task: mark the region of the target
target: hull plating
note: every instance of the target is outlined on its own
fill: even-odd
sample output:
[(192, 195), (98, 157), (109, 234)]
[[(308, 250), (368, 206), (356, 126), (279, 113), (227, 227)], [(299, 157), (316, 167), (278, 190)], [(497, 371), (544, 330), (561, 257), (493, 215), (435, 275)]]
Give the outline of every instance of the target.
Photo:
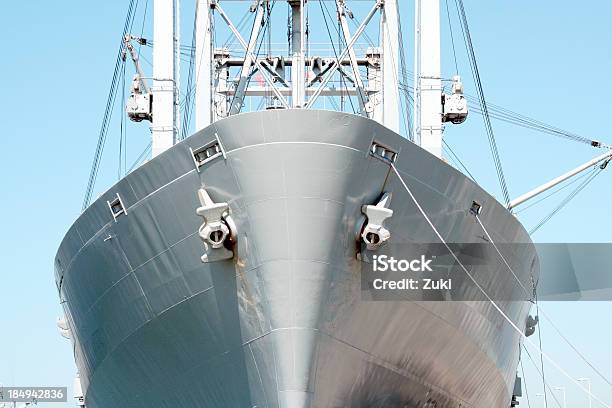
[[(399, 152), (397, 166), (436, 226), (449, 242), (482, 242), (482, 230), (466, 212), (474, 199), (483, 204), (482, 220), (498, 242), (531, 242), (520, 223), (487, 193), (451, 167), (371, 120), (335, 112), (300, 110), (282, 110), (239, 115), (219, 122), (196, 134), (131, 173), (92, 204), (70, 228), (56, 256), (56, 279), (75, 342), (75, 353), (89, 408), (225, 407), (292, 408), (321, 407), (421, 407), (429, 401), (439, 407), (508, 407), (518, 360), (520, 338), (488, 302), (361, 302), (360, 264), (355, 255), (355, 231), (361, 220), (361, 206), (377, 199), (383, 191), (393, 191), (393, 216), (387, 223), (393, 242), (436, 242), (433, 233), (386, 164), (367, 155), (373, 139)], [(199, 261), (204, 249), (197, 232), (202, 220), (194, 213), (199, 204), (196, 192), (204, 185), (216, 202), (228, 201), (238, 230), (238, 258), (205, 264)], [(212, 160), (197, 171), (189, 148), (196, 149), (215, 139), (218, 135), (227, 157)], [(509, 261), (528, 285), (535, 253), (529, 245), (524, 253), (513, 254)], [(506, 272), (484, 283), (489, 293), (510, 293), (519, 289)], [(524, 302), (501, 302), (505, 312), (522, 328), (530, 305)], [(114, 221), (107, 204), (118, 192), (128, 212)]]

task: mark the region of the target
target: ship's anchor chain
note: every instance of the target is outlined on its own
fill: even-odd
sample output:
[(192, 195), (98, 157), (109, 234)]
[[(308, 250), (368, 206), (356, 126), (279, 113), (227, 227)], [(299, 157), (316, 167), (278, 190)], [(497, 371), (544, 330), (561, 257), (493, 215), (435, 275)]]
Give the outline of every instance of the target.
[(201, 205), (196, 211), (197, 215), (203, 217), (204, 221), (200, 227), (198, 233), (204, 243), (205, 253), (201, 258), (202, 262), (210, 262), (233, 258), (233, 253), (232, 248), (234, 245), (236, 237), (236, 227), (231, 217), (229, 205), (225, 202), (215, 203), (205, 189), (202, 188), (198, 190), (198, 195)]
[(393, 210), (389, 209), (391, 198), (391, 193), (385, 193), (376, 205), (362, 205), (362, 212), (367, 218), (367, 219), (360, 232), (360, 239), (365, 244), (367, 249), (373, 251), (378, 249), (388, 241), (391, 235), (389, 230), (384, 225), (385, 220), (389, 218), (393, 215)]

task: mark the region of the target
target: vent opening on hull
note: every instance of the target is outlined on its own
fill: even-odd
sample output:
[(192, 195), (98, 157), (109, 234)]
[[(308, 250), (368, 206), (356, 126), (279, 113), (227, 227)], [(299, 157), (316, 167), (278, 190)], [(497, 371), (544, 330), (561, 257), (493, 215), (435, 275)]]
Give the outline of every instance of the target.
[(470, 213), (474, 215), (478, 215), (480, 214), (482, 209), (482, 205), (476, 201), (473, 201), (471, 206), (470, 209)]
[(190, 148), (194, 162), (198, 171), (200, 167), (221, 156), (225, 156), (223, 149), (220, 142), (218, 138), (205, 145), (194, 150)]
[(117, 194), (115, 199), (111, 201), (107, 201), (110, 210), (114, 220), (116, 221), (119, 216), (128, 214), (127, 213), (127, 212), (118, 193)]
[(397, 152), (385, 146), (378, 143), (378, 142), (374, 141), (371, 146), (370, 150), (370, 154), (375, 157), (387, 162), (395, 163), (397, 156)]

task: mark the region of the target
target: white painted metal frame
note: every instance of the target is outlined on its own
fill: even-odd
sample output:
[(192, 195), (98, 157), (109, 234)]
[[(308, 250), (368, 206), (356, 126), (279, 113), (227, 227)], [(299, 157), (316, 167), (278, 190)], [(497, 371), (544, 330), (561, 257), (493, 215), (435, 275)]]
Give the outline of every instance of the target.
[(440, 2), (436, 0), (415, 0), (415, 42), (416, 46), (415, 53), (416, 68), (415, 73), (416, 97), (415, 110), (416, 130), (415, 135), (423, 148), (438, 157), (442, 158), (442, 106), (441, 102), (442, 92), (440, 50)]
[(377, 11), (383, 6), (384, 2), (382, 0), (378, 0), (374, 6), (370, 11), (357, 30), (351, 40), (343, 51), (339, 56), (332, 64), (325, 78), (324, 78), (315, 92), (311, 97), (305, 106), (307, 108), (311, 108), (314, 104), (327, 84), (331, 79), (335, 72), (340, 66), (340, 61), (344, 60), (356, 42), (360, 37), (371, 20)]
[(592, 167), (601, 162), (612, 158), (612, 150), (610, 150), (605, 153), (596, 157), (589, 161), (550, 181), (522, 195), (509, 203), (508, 208), (509, 210), (550, 189), (568, 179)]
[(420, 107), (419, 72), (420, 70), (419, 56), (420, 36), (420, 4), (421, 0), (414, 0), (415, 4), (414, 15), (414, 47), (413, 70), (413, 93), (414, 97), (413, 110), (413, 121), (412, 125), (415, 144), (420, 145), (419, 115)]
[(216, 0), (213, 4), (216, 11), (218, 11), (220, 15), (226, 23), (249, 57), (254, 61), (263, 77), (266, 82), (279, 101), (285, 108), (289, 108), (289, 104), (279, 91), (274, 83), (261, 63), (253, 53), (248, 53), (248, 45), (245, 41), (240, 33), (234, 25), (229, 17), (221, 7)]
[(195, 130), (197, 131), (204, 128), (213, 122), (213, 103), (212, 88), (213, 72), (212, 65), (213, 55), (212, 32), (213, 28), (209, 0), (197, 0), (196, 9), (196, 27), (195, 74)]
[[(350, 32), (346, 17), (345, 0), (335, 0), (340, 25), (347, 45), (337, 57), (327, 64), (315, 80), (307, 81), (305, 74), (307, 67), (305, 52), (306, 37), (305, 20), (305, 9), (308, 3), (304, 0), (287, 0), (292, 9), (292, 22), (291, 83), (287, 82), (276, 74), (263, 59), (258, 59), (254, 53), (261, 25), (265, 15), (267, 0), (258, 0), (251, 5), (256, 12), (252, 31), (248, 43), (244, 39), (218, 0), (197, 0), (196, 41), (196, 130), (200, 129), (217, 120), (215, 101), (222, 97), (231, 99), (231, 103), (226, 114), (234, 115), (240, 112), (246, 96), (262, 96), (265, 88), (249, 86), (249, 79), (255, 69), (259, 72), (281, 106), (285, 108), (313, 108), (319, 96), (356, 95), (359, 101), (361, 113), (374, 119), (396, 132), (400, 133), (399, 60), (399, 25), (398, 0), (373, 0), (373, 6), (354, 33)], [(214, 65), (216, 51), (212, 42), (214, 26), (213, 13), (220, 16), (244, 50), (245, 55), (236, 87), (217, 89), (221, 82), (215, 85), (215, 75), (228, 70), (228, 66), (220, 68)], [(380, 11), (380, 68), (377, 75), (377, 86), (365, 85), (358, 66), (365, 63), (355, 53), (354, 46), (378, 11)], [(339, 70), (355, 87), (337, 90), (328, 88), (327, 84)], [(343, 64), (350, 64), (352, 75), (343, 69)], [(163, 124), (160, 119), (157, 124)]]
[[(399, 69), (400, 64), (399, 53), (399, 27), (398, 0), (385, 0), (382, 11), (381, 26), (382, 61), (383, 99), (383, 106), (382, 111), (383, 117), (378, 119), (379, 122), (396, 133), (400, 133), (400, 121)], [(436, 4), (439, 0), (427, 0)]]
[(303, 107), (305, 102), (305, 46), (305, 0), (289, 0), (292, 10), (292, 59), (291, 74), (292, 96), (292, 106), (295, 108)]
[(239, 81), (237, 85), (235, 93), (230, 106), (230, 115), (240, 113), (241, 109), (243, 105), (245, 96), (244, 91), (247, 86), (251, 72), (252, 66), (257, 63), (253, 59), (255, 48), (263, 19), (265, 10), (265, 2), (260, 2), (257, 8), (255, 18), (249, 40), (240, 74)]
[[(372, 112), (372, 106), (369, 102), (369, 98), (365, 91), (362, 79), (360, 73), (356, 55), (352, 46), (348, 53), (349, 58), (353, 72), (356, 89), (360, 107), (360, 113), (365, 116), (368, 116), (368, 112)], [(346, 8), (344, 0), (336, 0), (336, 5), (342, 31), (346, 43), (349, 44), (351, 41), (351, 36), (346, 17)]]
[(176, 0), (154, 0), (154, 39), (153, 60), (153, 85), (151, 89), (154, 98), (151, 129), (152, 135), (152, 156), (154, 157), (173, 146), (176, 140), (176, 112), (175, 102), (177, 94), (176, 73), (176, 57), (177, 53), (176, 46), (176, 25), (175, 16)]
[(132, 40), (133, 38), (130, 34), (126, 34), (124, 41), (126, 47), (134, 64), (138, 77), (138, 81), (142, 87), (143, 93), (149, 93), (150, 89), (145, 81), (145, 75), (140, 64), (139, 59), (139, 55), (135, 50), (132, 44)]

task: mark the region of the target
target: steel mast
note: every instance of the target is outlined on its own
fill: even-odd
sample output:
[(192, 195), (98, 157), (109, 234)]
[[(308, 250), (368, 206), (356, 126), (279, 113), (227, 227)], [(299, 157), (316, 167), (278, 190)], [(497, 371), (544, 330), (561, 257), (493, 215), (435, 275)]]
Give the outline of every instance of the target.
[(178, 0), (154, 0), (154, 37), (153, 60), (153, 85), (151, 89), (153, 97), (151, 130), (152, 134), (152, 158), (171, 147), (176, 142), (178, 109), (178, 85), (177, 81), (178, 67), (177, 59), (178, 53), (178, 39), (177, 18)]
[(212, 23), (209, 0), (197, 0), (196, 7), (196, 39), (195, 62), (196, 69), (194, 74), (196, 79), (195, 94), (195, 131), (202, 129), (211, 124), (213, 120), (212, 115), (213, 106), (212, 101), (212, 61), (213, 57), (212, 32)]
[(379, 122), (396, 133), (400, 133), (400, 127), (399, 110), (400, 106), (399, 85), (399, 69), (400, 65), (399, 50), (399, 25), (398, 0), (385, 0), (382, 10), (381, 27), (381, 36), (380, 41), (382, 46), (382, 50), (383, 102), (382, 118), (378, 118)]
[(453, 76), (451, 94), (443, 94), (441, 73), (440, 30), (440, 2), (436, 0), (415, 0), (415, 73), (414, 84), (415, 90), (414, 117), (415, 123), (414, 127), (416, 142), (423, 148), (439, 158), (442, 158), (443, 123), (448, 122), (455, 124), (463, 123), (468, 115), (467, 101), (463, 93), (464, 88), (459, 75)]
[(292, 59), (291, 75), (292, 93), (292, 107), (296, 108), (303, 107), (305, 103), (305, 37), (306, 24), (305, 23), (305, 0), (288, 0), (292, 12), (291, 25), (291, 43), (292, 47), (291, 51)]
[(442, 107), (441, 100), (442, 96), (440, 50), (440, 5), (438, 0), (415, 0), (415, 67), (416, 101), (415, 105), (416, 137), (422, 147), (438, 157), (442, 157)]

